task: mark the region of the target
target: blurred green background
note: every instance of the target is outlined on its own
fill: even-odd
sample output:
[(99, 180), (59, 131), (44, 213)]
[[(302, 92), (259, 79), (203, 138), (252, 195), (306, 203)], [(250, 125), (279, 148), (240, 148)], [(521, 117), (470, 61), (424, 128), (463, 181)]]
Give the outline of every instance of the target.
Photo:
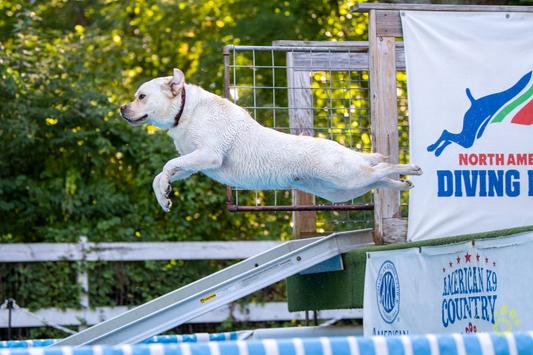
[[(167, 214), (161, 211), (153, 195), (151, 181), (166, 161), (177, 154), (168, 134), (151, 127), (133, 129), (117, 115), (119, 105), (130, 100), (139, 84), (154, 77), (170, 75), (174, 67), (182, 68), (188, 81), (218, 94), (223, 92), (223, 46), (227, 44), (269, 45), (276, 39), (326, 40), (365, 39), (367, 16), (348, 12), (353, 2), (333, 1), (265, 1), (261, 0), (231, 1), (20, 1), (2, 0), (0, 4), (0, 140), (0, 243), (23, 242), (77, 242), (80, 235), (87, 235), (90, 241), (184, 241), (282, 239), (291, 238), (290, 213), (232, 214), (225, 209), (225, 187), (199, 174), (174, 185), (173, 210)], [(230, 263), (205, 261), (177, 262), (90, 263), (90, 306), (136, 305), (208, 274)], [(79, 308), (76, 262), (0, 265), (0, 301), (13, 296), (19, 305), (33, 309), (49, 307)], [(250, 298), (283, 300), (283, 285)], [(35, 329), (28, 337), (65, 336), (46, 329)]]
[(223, 66), (222, 47), (226, 44), (245, 44), (268, 45), (275, 39), (362, 39), (365, 32), (365, 15), (348, 15), (349, 3), (333, 1), (69, 1), (7, 1), (0, 2), (0, 95), (3, 99), (0, 115), (0, 133), (3, 144), (0, 161), (0, 242), (53, 242), (76, 241), (80, 234), (88, 235), (91, 241), (110, 241), (255, 239), (269, 236), (286, 237), (288, 233), (287, 215), (230, 215), (224, 208), (225, 188), (199, 175), (175, 185), (174, 210), (168, 214), (161, 212), (152, 194), (151, 180), (167, 160), (177, 155), (167, 133), (149, 127), (133, 130), (118, 115), (119, 104), (129, 102), (139, 84), (154, 77), (170, 75), (173, 67), (182, 68), (188, 80), (218, 94), (223, 90)]
[[(354, 1), (326, 0), (247, 0), (171, 1), (55, 0), (51, 1), (1, 0), (0, 5), (0, 164), (0, 243), (25, 242), (77, 242), (80, 235), (87, 235), (90, 241), (182, 241), (286, 239), (291, 237), (290, 213), (231, 214), (225, 210), (225, 187), (199, 174), (174, 184), (173, 210), (167, 214), (161, 211), (152, 193), (151, 180), (167, 160), (177, 155), (167, 133), (149, 126), (133, 129), (118, 116), (118, 107), (131, 99), (138, 85), (153, 77), (170, 75), (174, 67), (182, 68), (188, 81), (218, 94), (223, 92), (223, 66), (222, 47), (227, 44), (270, 45), (273, 40), (366, 40), (366, 14), (348, 13)], [(91, 306), (138, 304), (216, 270), (226, 262), (193, 262), (91, 263)], [(78, 307), (76, 276), (77, 265), (66, 262), (36, 264), (0, 264), (0, 301), (13, 296), (22, 307)], [(36, 330), (30, 337), (63, 335)], [(283, 299), (283, 292), (266, 290), (272, 299)], [(523, 1), (498, 1), (502, 4), (529, 4)]]

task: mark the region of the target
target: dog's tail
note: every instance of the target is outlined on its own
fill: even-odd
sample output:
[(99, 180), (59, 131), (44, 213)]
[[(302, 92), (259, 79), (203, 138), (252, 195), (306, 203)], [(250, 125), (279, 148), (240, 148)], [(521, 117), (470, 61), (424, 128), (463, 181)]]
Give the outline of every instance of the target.
[(387, 161), (389, 157), (381, 154), (379, 153), (366, 153), (365, 156), (366, 159), (370, 164), (372, 166), (379, 164), (379, 163)]

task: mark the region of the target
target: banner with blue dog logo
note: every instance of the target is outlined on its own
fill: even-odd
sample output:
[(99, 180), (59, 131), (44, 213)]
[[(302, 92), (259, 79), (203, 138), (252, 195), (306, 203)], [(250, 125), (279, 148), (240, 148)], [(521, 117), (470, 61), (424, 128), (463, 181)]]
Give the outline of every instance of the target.
[(516, 13), (401, 12), (406, 54), (410, 127), (410, 161), (422, 167), (425, 174), (411, 178), (416, 188), (410, 191), (408, 234), (408, 240), (418, 240), (480, 232), (533, 224), (533, 14)]
[(512, 236), (444, 246), (415, 248), (391, 251), (373, 252), (367, 254), (364, 296), (364, 336), (383, 335), (408, 335), (428, 333), (459, 333), (494, 332), (500, 334), (505, 334), (512, 331), (533, 329), (533, 299), (531, 289), (533, 278), (531, 258), (533, 254), (533, 231)]

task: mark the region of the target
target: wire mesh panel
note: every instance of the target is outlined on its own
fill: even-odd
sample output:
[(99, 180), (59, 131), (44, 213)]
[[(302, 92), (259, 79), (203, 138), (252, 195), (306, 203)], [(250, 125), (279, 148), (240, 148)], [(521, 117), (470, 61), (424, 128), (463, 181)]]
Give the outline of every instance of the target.
[[(340, 44), (331, 43), (320, 46), (225, 46), (225, 89), (226, 97), (247, 110), (253, 118), (263, 125), (286, 133), (307, 135), (331, 139), (351, 148), (367, 152), (371, 152), (371, 138), (368, 99), (368, 45), (359, 41)], [(318, 198), (314, 199), (313, 204), (295, 204), (290, 190), (256, 191), (244, 190), (228, 187), (228, 208), (233, 211), (359, 210), (372, 210), (372, 194), (367, 194), (347, 203), (337, 204)]]
[[(397, 71), (396, 79), (397, 85), (398, 116), (398, 132), (399, 154), (400, 163), (410, 163), (409, 150), (409, 124), (408, 113), (407, 90), (407, 77), (403, 65), (401, 70)], [(408, 211), (408, 204), (409, 190), (405, 190), (401, 192), (400, 204), (401, 202), (401, 217), (407, 217)]]

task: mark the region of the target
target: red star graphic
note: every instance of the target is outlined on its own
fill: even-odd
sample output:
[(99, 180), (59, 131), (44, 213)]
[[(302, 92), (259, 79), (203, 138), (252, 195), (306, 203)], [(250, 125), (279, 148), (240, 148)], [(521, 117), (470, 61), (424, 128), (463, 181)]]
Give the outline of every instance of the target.
[(461, 259), (460, 258), (459, 256), (456, 258), (457, 264), (459, 264)]
[(480, 257), (480, 256), (478, 253), (476, 256), (476, 259), (479, 263)]
[(452, 267), (453, 265), (453, 263), (451, 262), (449, 262), (449, 266)]
[(493, 266), (495, 267), (496, 266), (496, 262), (493, 262)]
[(468, 262), (466, 263), (470, 262), (471, 256), (473, 256), (467, 253), (469, 252), (467, 252), (464, 257), (465, 257), (465, 262)]
[(487, 264), (489, 260), (486, 256), (485, 261)]

